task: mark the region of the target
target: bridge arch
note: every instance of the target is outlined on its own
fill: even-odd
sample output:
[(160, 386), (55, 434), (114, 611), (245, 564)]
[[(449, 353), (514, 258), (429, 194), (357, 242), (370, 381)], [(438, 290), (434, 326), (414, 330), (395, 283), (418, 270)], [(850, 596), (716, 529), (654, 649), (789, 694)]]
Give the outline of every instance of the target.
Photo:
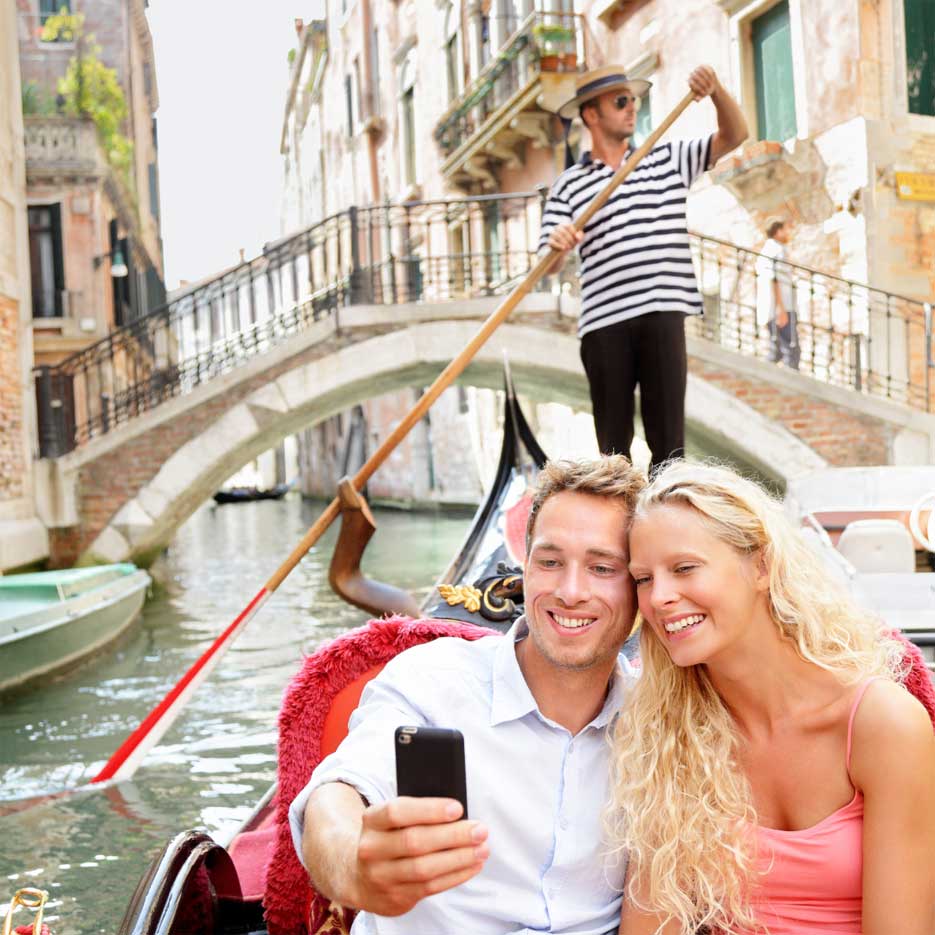
[[(257, 388), (225, 405), (224, 389), (209, 384), (175, 403), (189, 400), (183, 418), (205, 423), (203, 429), (177, 446), (159, 463), (153, 463), (151, 476), (134, 491), (128, 492), (97, 528), (93, 540), (79, 549), (81, 561), (146, 560), (170, 541), (177, 528), (235, 471), (287, 436), (372, 397), (409, 386), (428, 385), (477, 331), (475, 320), (420, 322), (335, 346), (311, 359), (296, 358)], [(686, 406), (688, 438), (751, 465), (780, 484), (801, 472), (824, 466), (826, 461), (794, 434), (714, 383), (691, 373)], [(576, 336), (522, 323), (503, 325), (460, 378), (462, 383), (500, 389), (505, 353), (520, 391), (538, 401), (562, 402), (581, 409), (589, 408), (587, 384), (580, 363)], [(109, 454), (126, 462), (145, 460), (151, 434), (141, 430)], [(183, 417), (168, 410), (162, 420)]]

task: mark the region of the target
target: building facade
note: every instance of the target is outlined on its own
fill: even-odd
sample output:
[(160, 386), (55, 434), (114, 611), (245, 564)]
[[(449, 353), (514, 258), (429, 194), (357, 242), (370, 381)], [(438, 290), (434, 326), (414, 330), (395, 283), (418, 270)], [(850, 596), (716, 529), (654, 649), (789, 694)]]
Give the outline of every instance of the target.
[[(654, 82), (640, 113), (641, 130), (656, 125), (685, 94), (687, 74), (699, 63), (711, 63), (746, 112), (752, 136), (744, 148), (725, 158), (691, 193), (691, 228), (751, 248), (763, 243), (762, 223), (769, 214), (784, 213), (796, 224), (795, 257), (805, 265), (926, 300), (935, 292), (935, 17), (928, 0), (881, 0), (877, 3), (789, 0), (595, 0), (572, 12), (549, 0), (539, 9), (526, 8), (527, 0), (500, 0), (466, 4), (436, 0), (337, 0), (327, 5), (327, 19), (303, 26), (281, 142), (288, 177), (284, 224), (294, 230), (351, 204), (399, 203), (468, 193), (526, 191), (551, 182), (563, 165), (561, 126), (550, 110), (572, 95), (574, 70), (617, 62), (631, 75)], [(709, 101), (688, 109), (672, 132), (687, 137), (712, 132), (716, 121)], [(550, 32), (568, 33), (569, 65), (552, 64)]]
[[(151, 36), (145, 15), (145, 0), (70, 0), (16, 0), (17, 32), (22, 75), (33, 342), (37, 367), (54, 365), (103, 339), (112, 329), (141, 317), (165, 302), (159, 209), (157, 125), (158, 94)], [(94, 387), (74, 390), (70, 386), (40, 387), (40, 401), (50, 394), (63, 403), (56, 417), (73, 423), (76, 411), (100, 417), (120, 394), (128, 378), (118, 362), (107, 360)]]
[[(751, 131), (748, 143), (709, 171), (689, 196), (689, 226), (695, 233), (696, 270), (706, 304), (706, 332), (735, 327), (739, 342), (766, 340), (762, 310), (757, 308), (754, 266), (768, 217), (781, 214), (795, 226), (787, 256), (801, 267), (793, 273), (805, 356), (815, 361), (845, 361), (856, 386), (879, 373), (913, 385), (931, 406), (932, 325), (930, 304), (935, 293), (935, 10), (927, 0), (848, 0), (587, 0), (577, 5), (553, 0), (328, 0), (325, 18), (300, 27), (281, 139), (285, 170), (283, 230), (302, 228), (351, 205), (411, 206), (428, 201), (531, 191), (551, 183), (564, 166), (563, 126), (552, 111), (571, 96), (579, 71), (611, 63), (653, 83), (639, 110), (638, 138), (657, 125), (684, 96), (688, 74), (697, 64), (710, 63), (744, 110)], [(456, 256), (464, 267), (523, 239), (534, 249), (537, 215), (517, 200), (515, 209), (479, 210), (467, 224), (454, 217), (421, 236), (384, 231), (363, 239), (368, 254), (399, 258), (400, 254), (447, 255), (449, 283), (465, 273), (451, 267)], [(712, 133), (716, 116), (709, 100), (685, 110), (670, 134), (686, 137)], [(586, 133), (575, 123), (569, 136), (574, 153), (588, 147)]]
[(32, 374), (33, 360), (27, 226), (25, 159), (22, 145), (23, 126), (20, 102), (21, 92), (16, 40), (16, 12), (10, 3), (0, 6), (0, 573), (42, 560), (48, 552), (48, 538), (45, 528), (37, 516), (34, 473), (35, 411)]

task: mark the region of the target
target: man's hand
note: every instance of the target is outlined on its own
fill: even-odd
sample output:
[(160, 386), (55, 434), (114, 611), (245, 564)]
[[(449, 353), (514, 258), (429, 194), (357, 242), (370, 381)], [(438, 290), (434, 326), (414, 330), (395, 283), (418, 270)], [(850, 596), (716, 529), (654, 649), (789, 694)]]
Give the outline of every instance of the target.
[(777, 307), (776, 316), (776, 323), (779, 328), (785, 328), (789, 322), (789, 316), (783, 307)]
[(567, 252), (575, 247), (583, 240), (584, 236), (583, 231), (578, 231), (572, 223), (565, 223), (555, 227), (550, 233), (547, 242), (551, 249)]
[(355, 907), (380, 915), (397, 916), (408, 912), (422, 899), (457, 886), (472, 878), (481, 870), (489, 853), (486, 827), (474, 821), (458, 820), (462, 812), (460, 804), (451, 799), (399, 797), (383, 804), (369, 807), (363, 813), (361, 830), (356, 856)]
[(711, 66), (702, 65), (693, 70), (688, 79), (689, 86), (695, 96), (696, 101), (715, 94), (721, 88), (720, 83), (714, 70)]

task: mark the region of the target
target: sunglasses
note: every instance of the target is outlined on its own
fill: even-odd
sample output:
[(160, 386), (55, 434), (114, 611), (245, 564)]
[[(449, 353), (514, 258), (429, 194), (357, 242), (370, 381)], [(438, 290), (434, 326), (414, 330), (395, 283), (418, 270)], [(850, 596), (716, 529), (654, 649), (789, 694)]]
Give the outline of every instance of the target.
[(637, 96), (623, 94), (615, 97), (613, 100), (614, 105), (617, 110), (623, 110), (632, 102), (638, 106), (639, 100)]

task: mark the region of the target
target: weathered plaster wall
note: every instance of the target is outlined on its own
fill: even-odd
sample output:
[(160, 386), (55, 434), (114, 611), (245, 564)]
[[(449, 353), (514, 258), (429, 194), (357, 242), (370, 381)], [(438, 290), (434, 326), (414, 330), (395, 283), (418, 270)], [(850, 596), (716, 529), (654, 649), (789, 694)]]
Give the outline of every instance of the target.
[(0, 9), (0, 573), (41, 560), (48, 554), (48, 536), (35, 511), (32, 441), (35, 437), (35, 416), (32, 385), (32, 344), (26, 209), (26, 195), (20, 79), (17, 51), (16, 9), (13, 4), (1, 4)]

